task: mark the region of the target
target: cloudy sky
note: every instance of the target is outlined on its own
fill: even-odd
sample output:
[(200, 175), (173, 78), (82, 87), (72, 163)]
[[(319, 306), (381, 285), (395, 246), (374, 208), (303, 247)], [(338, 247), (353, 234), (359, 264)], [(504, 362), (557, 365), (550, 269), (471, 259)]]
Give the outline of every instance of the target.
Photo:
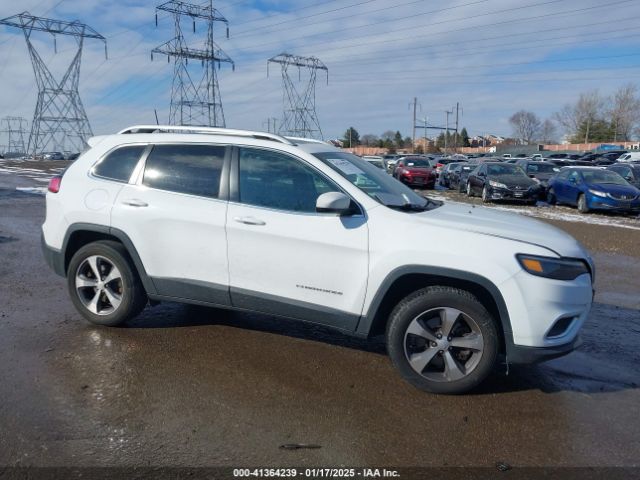
[[(320, 58), (329, 68), (329, 82), (320, 76), (317, 86), (317, 111), (325, 138), (337, 138), (351, 125), (362, 134), (398, 130), (410, 136), (412, 122), (410, 104), (415, 96), (419, 103), (418, 116), (436, 125), (445, 124), (445, 112), (460, 103), (461, 124), (473, 135), (488, 133), (511, 135), (508, 117), (519, 109), (532, 110), (545, 119), (565, 103), (574, 101), (580, 92), (597, 88), (607, 95), (626, 82), (640, 83), (640, 2), (632, 0), (452, 0), (444, 2), (429, 0), (219, 0), (213, 4), (230, 22), (230, 39), (221, 27), (216, 42), (236, 62), (235, 72), (223, 65), (219, 77), (227, 127), (266, 130), (267, 117), (282, 117), (282, 87), (279, 71), (272, 67), (267, 78), (266, 59), (283, 52)], [(85, 22), (107, 38), (109, 57), (106, 61), (102, 43), (87, 39), (79, 89), (95, 134), (109, 133), (135, 123), (155, 123), (154, 108), (163, 122), (168, 118), (172, 70), (165, 58), (150, 58), (150, 50), (173, 37), (172, 19), (162, 12), (155, 27), (155, 2), (147, 0), (23, 0), (19, 2), (0, 1), (0, 19), (26, 10), (34, 15)], [(22, 32), (0, 27), (0, 116), (13, 115), (32, 118), (38, 90)], [(72, 38), (56, 38), (58, 52), (54, 53), (52, 36), (35, 32), (32, 36), (41, 56), (58, 76), (73, 53)], [(205, 33), (205, 25), (197, 25), (197, 33)], [(185, 22), (184, 31), (191, 31), (191, 22)], [(197, 44), (197, 36), (187, 39)]]

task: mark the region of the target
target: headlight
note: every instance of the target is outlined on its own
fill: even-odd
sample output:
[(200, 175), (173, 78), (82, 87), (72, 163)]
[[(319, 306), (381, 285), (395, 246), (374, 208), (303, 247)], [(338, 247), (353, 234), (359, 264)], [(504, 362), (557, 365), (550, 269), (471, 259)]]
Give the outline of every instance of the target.
[(560, 280), (573, 280), (579, 276), (589, 272), (589, 268), (587, 264), (584, 260), (574, 259), (562, 259), (521, 254), (517, 254), (516, 258), (524, 270), (533, 275)]
[(608, 195), (604, 192), (603, 192), (595, 190), (590, 189), (587, 191), (593, 195), (601, 197), (605, 197)]
[(501, 188), (506, 189), (507, 187), (505, 184), (491, 180), (489, 182), (490, 187), (491, 186), (497, 188)]

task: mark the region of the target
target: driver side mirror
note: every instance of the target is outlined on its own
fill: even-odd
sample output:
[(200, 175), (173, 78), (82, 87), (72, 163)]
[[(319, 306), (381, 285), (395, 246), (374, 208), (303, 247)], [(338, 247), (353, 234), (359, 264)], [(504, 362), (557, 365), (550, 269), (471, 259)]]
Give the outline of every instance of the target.
[(333, 213), (339, 215), (346, 215), (352, 213), (350, 197), (341, 192), (327, 192), (318, 196), (316, 203), (316, 211), (319, 213)]

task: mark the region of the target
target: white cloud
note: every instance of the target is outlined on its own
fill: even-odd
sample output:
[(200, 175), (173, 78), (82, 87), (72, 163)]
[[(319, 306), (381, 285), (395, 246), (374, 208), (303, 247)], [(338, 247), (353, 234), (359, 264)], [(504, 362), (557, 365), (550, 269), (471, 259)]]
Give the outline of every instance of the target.
[[(610, 56), (638, 51), (640, 29), (635, 24), (640, 8), (637, 2), (603, 4), (595, 0), (458, 0), (444, 3), (379, 0), (336, 0), (313, 7), (315, 0), (264, 3), (220, 1), (215, 5), (230, 22), (231, 38), (227, 40), (222, 29), (216, 39), (222, 49), (236, 61), (236, 72), (223, 65), (218, 78), (228, 127), (262, 129), (267, 117), (281, 117), (282, 94), (279, 70), (273, 67), (267, 79), (266, 59), (282, 52), (317, 56), (329, 67), (329, 86), (320, 74), (316, 90), (318, 115), (326, 137), (339, 136), (351, 125), (364, 134), (399, 129), (405, 136), (411, 132), (411, 113), (408, 106), (414, 96), (420, 101), (419, 117), (427, 116), (432, 124), (444, 124), (445, 111), (460, 101), (464, 112), (461, 122), (473, 135), (489, 131), (509, 136), (508, 116), (523, 107), (546, 117), (585, 90), (597, 87), (606, 94), (627, 81), (638, 81), (640, 58), (631, 56), (577, 62), (573, 58)], [(83, 58), (80, 90), (95, 133), (109, 133), (132, 123), (154, 122), (154, 107), (162, 121), (167, 119), (173, 68), (162, 58), (149, 59), (151, 49), (172, 37), (172, 20), (160, 14), (158, 29), (154, 22), (154, 4), (143, 0), (112, 1), (92, 0), (26, 0), (23, 7), (31, 13), (84, 21), (108, 38), (110, 59), (105, 62), (101, 44), (88, 39)], [(36, 87), (23, 36), (18, 32), (0, 28), (0, 114), (21, 115), (30, 120), (35, 104)], [(70, 54), (68, 40), (58, 39), (59, 54), (53, 55), (51, 38), (39, 33), (37, 44), (58, 74)], [(1, 18), (18, 13), (8, 2), (0, 5)]]

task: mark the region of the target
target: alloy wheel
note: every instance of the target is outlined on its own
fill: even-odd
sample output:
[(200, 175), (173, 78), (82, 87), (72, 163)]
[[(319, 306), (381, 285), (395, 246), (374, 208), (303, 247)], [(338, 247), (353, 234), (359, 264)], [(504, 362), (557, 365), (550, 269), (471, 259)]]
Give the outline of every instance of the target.
[(438, 382), (451, 382), (459, 380), (470, 374), (479, 365), (484, 349), (484, 340), (479, 325), (472, 317), (458, 309), (446, 307), (440, 307), (423, 312), (412, 320), (405, 332), (404, 339), (404, 350), (406, 359), (414, 371), (426, 379)]
[(112, 261), (102, 256), (96, 255), (92, 255), (83, 260), (80, 264), (76, 272), (75, 281), (76, 292), (84, 307), (92, 313), (98, 315), (109, 315), (116, 311), (122, 302), (123, 290), (122, 274)]

